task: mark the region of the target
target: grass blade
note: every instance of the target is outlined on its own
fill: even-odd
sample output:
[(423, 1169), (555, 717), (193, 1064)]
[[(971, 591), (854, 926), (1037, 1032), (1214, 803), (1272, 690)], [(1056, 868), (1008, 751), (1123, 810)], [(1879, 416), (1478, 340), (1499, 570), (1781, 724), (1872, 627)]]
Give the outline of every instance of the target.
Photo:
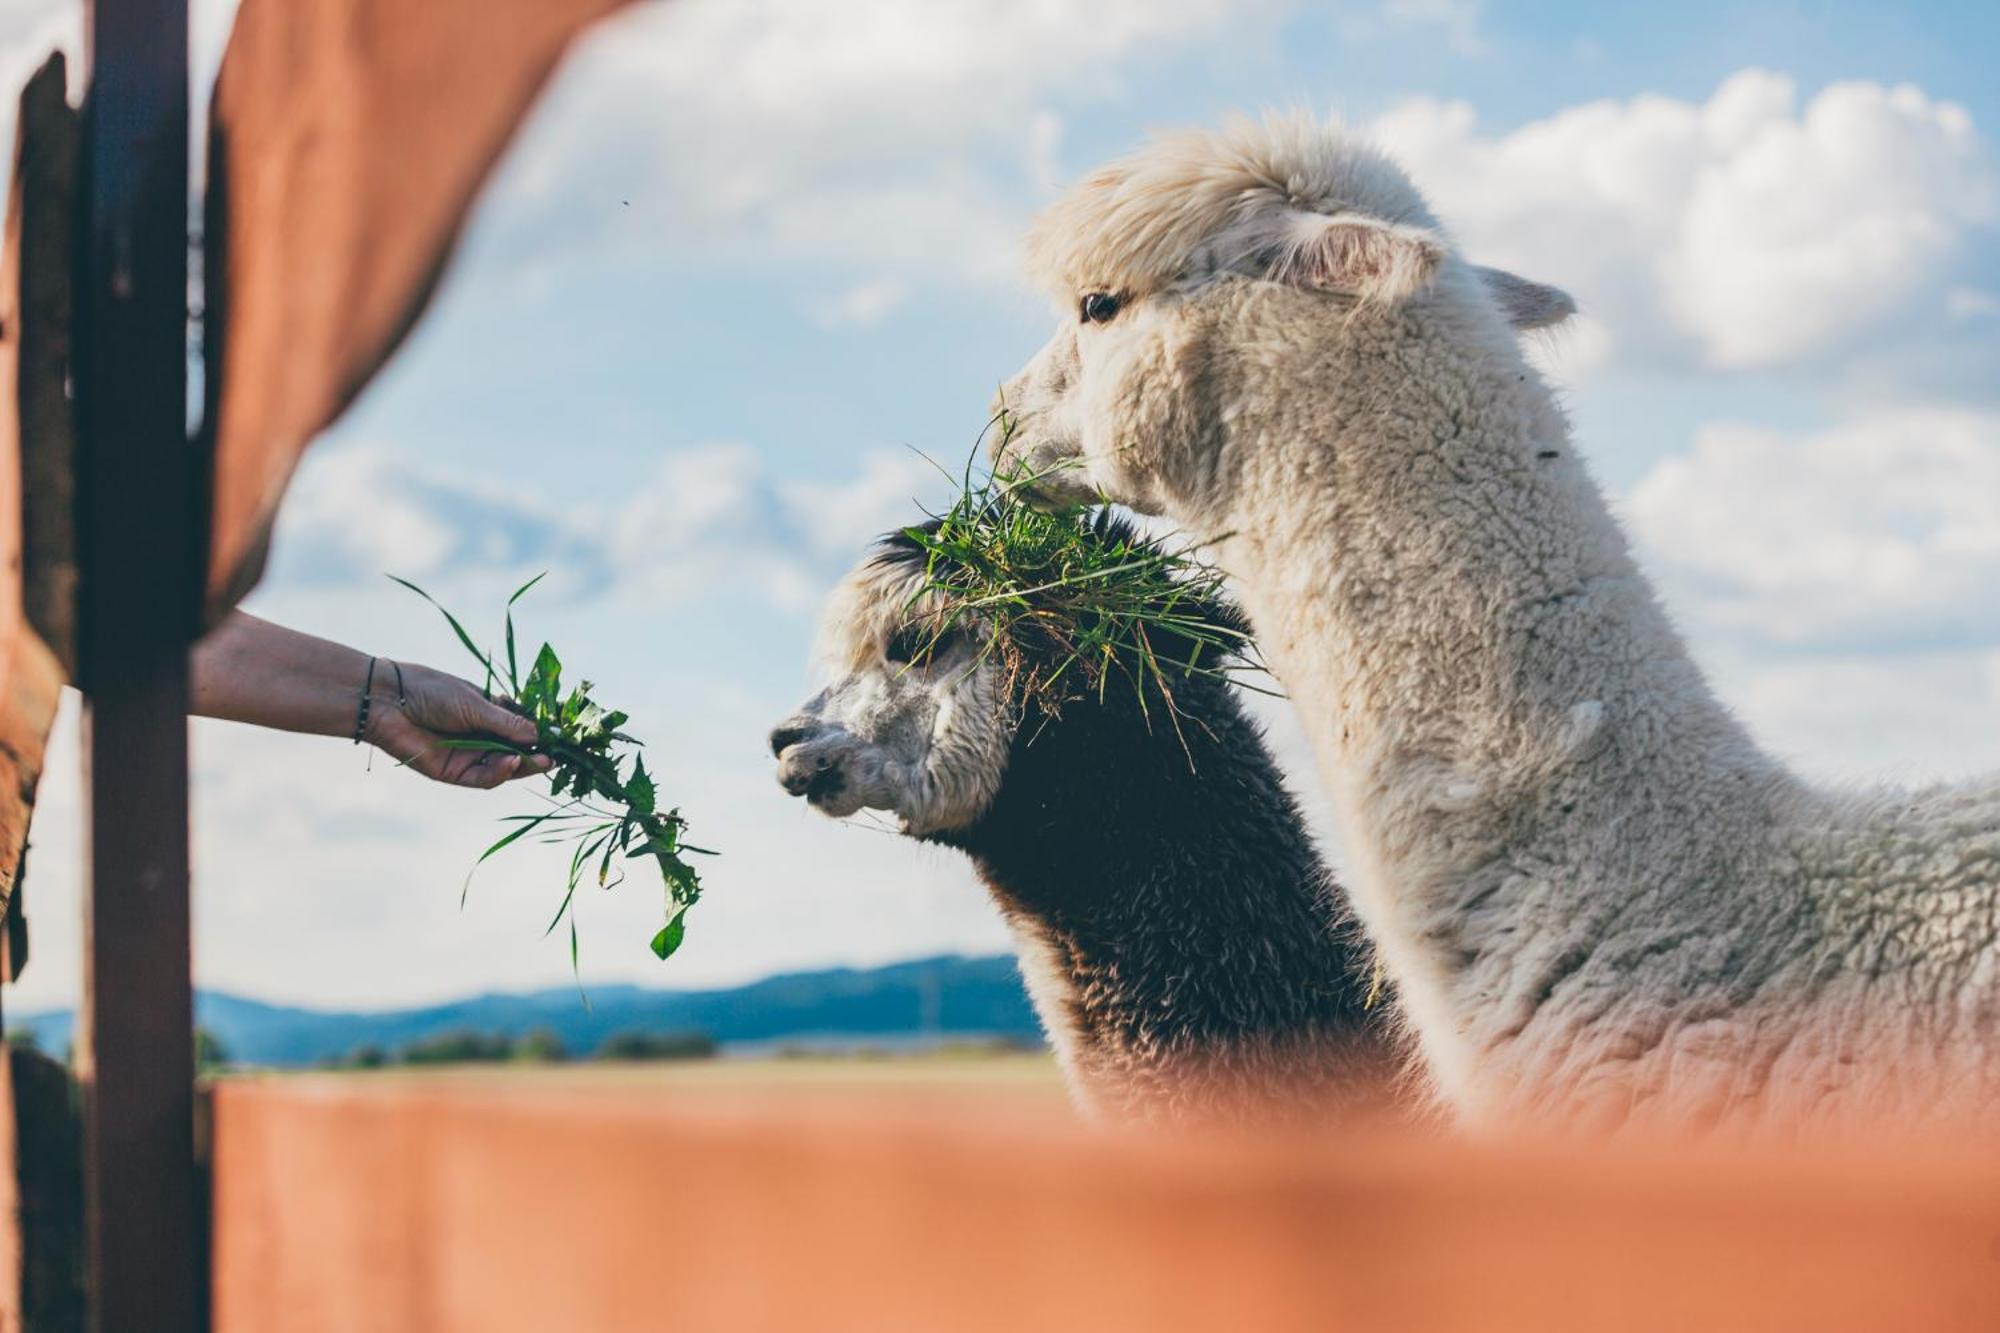
[(392, 581), (417, 594), (439, 611), (464, 647), (487, 671), (490, 689), (493, 667), (490, 657), (483, 652), (455, 616), (427, 592), (412, 582), (393, 574), (387, 574)]

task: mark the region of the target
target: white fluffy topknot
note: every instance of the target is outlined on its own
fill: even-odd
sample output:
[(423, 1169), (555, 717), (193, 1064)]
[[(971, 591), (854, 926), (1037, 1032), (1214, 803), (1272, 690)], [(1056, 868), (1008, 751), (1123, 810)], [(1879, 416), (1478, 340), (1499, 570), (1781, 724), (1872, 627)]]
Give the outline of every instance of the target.
[(1044, 211), (1032, 227), (1025, 245), (1030, 277), (1065, 307), (1083, 291), (1103, 289), (1139, 298), (1208, 272), (1240, 270), (1251, 260), (1294, 264), (1302, 227), (1318, 218), (1357, 217), (1440, 238), (1438, 223), (1405, 173), (1377, 149), (1339, 124), (1302, 113), (1268, 113), (1260, 119), (1239, 116), (1218, 130), (1182, 130), (1160, 135), (1136, 152), (1095, 171)]

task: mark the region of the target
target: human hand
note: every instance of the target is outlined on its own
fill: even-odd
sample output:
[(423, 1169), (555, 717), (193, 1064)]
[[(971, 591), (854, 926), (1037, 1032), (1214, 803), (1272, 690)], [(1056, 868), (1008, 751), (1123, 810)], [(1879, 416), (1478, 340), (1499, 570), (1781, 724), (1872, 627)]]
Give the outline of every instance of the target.
[(553, 761), (547, 756), (453, 747), (444, 742), (455, 740), (497, 740), (527, 749), (539, 740), (534, 723), (492, 700), (466, 680), (424, 666), (383, 660), (377, 663), (365, 739), (394, 758), (433, 780), (470, 788), (489, 789), (516, 778), (547, 772)]

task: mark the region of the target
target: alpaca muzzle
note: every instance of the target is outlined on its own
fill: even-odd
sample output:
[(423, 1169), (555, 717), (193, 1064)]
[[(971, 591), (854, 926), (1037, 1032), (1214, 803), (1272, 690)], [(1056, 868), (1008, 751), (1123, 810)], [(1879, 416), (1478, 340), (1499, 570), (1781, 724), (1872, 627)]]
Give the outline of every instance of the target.
[(802, 797), (818, 808), (840, 815), (847, 813), (843, 799), (849, 794), (850, 781), (843, 758), (854, 750), (854, 739), (838, 728), (801, 723), (795, 720), (774, 730), (770, 742), (778, 764), (778, 782), (790, 796)]
[(795, 746), (780, 757), (778, 775), (779, 784), (791, 795), (808, 797), (825, 793), (830, 785), (838, 786), (842, 781), (836, 756), (824, 749), (812, 750)]
[(1021, 433), (993, 447), (991, 454), (994, 475), (1009, 485), (1019, 497), (1041, 507), (1056, 508), (1093, 502), (1100, 498), (1096, 487), (1090, 481), (1086, 462), (1075, 443), (1043, 435), (1029, 428), (1022, 428)]

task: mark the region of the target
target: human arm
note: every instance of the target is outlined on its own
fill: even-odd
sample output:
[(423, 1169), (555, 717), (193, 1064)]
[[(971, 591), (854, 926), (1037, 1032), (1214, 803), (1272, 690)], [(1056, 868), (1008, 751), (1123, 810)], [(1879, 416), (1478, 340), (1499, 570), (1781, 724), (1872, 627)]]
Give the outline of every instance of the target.
[(307, 734), (355, 737), (364, 687), (369, 694), (362, 739), (433, 780), (474, 788), (487, 788), (549, 768), (547, 757), (460, 749), (442, 743), (453, 738), (490, 738), (529, 748), (537, 741), (535, 724), (489, 699), (471, 683), (428, 667), (369, 656), (351, 648), (235, 612), (209, 633), (192, 651), (192, 710), (195, 714)]

